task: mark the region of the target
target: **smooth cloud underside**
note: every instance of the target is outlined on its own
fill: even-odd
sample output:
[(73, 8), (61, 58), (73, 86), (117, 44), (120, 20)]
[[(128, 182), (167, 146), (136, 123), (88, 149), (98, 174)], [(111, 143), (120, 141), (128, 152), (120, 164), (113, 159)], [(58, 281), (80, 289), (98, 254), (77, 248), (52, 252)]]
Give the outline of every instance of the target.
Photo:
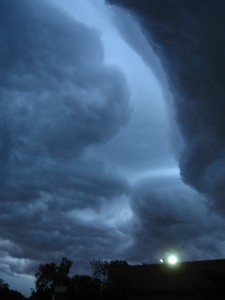
[(141, 24), (146, 36), (159, 56), (168, 77), (168, 81), (173, 92), (178, 124), (184, 139), (185, 145), (180, 160), (181, 175), (185, 182), (207, 196), (210, 204), (217, 212), (224, 213), (225, 209), (224, 202), (225, 189), (224, 188), (225, 174), (224, 170), (225, 162), (224, 158), (225, 152), (224, 134), (225, 128), (224, 118), (225, 104), (224, 100), (225, 90), (224, 82), (225, 78), (224, 72), (225, 58), (224, 54), (225, 46), (224, 33), (225, 27), (224, 23), (225, 5), (220, 1), (206, 1), (202, 2), (190, 1), (170, 1), (164, 0), (156, 1), (108, 0), (109, 3), (117, 4), (127, 8)]
[[(0, 88), (0, 124), (1, 206), (0, 233), (4, 247), (1, 251), (2, 256), (47, 260), (65, 254), (85, 257), (89, 250), (90, 243), (96, 244), (96, 253), (108, 250), (100, 248), (108, 240), (113, 241), (121, 238), (115, 234), (107, 235), (101, 221), (97, 220), (95, 226), (82, 224), (75, 217), (71, 220), (67, 213), (88, 207), (97, 212), (106, 201), (114, 202), (115, 197), (121, 197), (128, 192), (128, 183), (120, 175), (107, 169), (104, 164), (86, 156), (85, 151), (89, 146), (107, 142), (128, 122), (130, 113), (129, 92), (125, 78), (119, 69), (104, 63), (104, 51), (99, 32), (71, 19), (67, 14), (42, 1), (33, 2), (25, 0), (15, 1), (2, 0), (0, 6), (1, 53)], [(19, 268), (16, 260), (8, 261), (8, 268), (13, 267), (11, 271), (24, 272), (23, 268)], [(78, 237), (85, 236), (85, 240)]]

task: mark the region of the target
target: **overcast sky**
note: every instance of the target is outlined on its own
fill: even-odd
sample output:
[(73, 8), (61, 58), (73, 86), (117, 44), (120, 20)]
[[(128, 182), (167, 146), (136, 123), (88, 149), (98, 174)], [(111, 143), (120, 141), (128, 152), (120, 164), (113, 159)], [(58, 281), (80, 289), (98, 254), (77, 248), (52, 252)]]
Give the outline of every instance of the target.
[(93, 259), (124, 259), (132, 264), (157, 262), (171, 251), (177, 253), (181, 260), (194, 260), (224, 258), (225, 170), (225, 124), (224, 120), (225, 104), (225, 52), (224, 25), (225, 5), (223, 1), (161, 0), (108, 0), (107, 4), (102, 0), (1, 0), (0, 7), (0, 171), (0, 276), (14, 288), (29, 294), (29, 288), (33, 286), (33, 274), (40, 263), (59, 261), (63, 255), (74, 261), (73, 273), (90, 273), (89, 262)]

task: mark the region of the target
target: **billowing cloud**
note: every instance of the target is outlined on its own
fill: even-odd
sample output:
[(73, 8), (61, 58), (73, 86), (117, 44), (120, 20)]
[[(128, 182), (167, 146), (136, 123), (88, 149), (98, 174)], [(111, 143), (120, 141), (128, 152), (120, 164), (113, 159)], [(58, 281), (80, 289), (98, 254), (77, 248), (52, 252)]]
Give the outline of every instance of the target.
[(224, 93), (223, 78), (223, 6), (207, 1), (202, 5), (193, 1), (147, 1), (107, 0), (124, 8), (105, 5), (103, 0), (89, 1), (73, 1), (41, 0), (34, 3), (28, 0), (3, 0), (0, 5), (1, 61), (0, 80), (0, 185), (0, 276), (16, 276), (22, 280), (34, 272), (38, 264), (66, 256), (74, 261), (74, 271), (84, 273), (88, 270), (89, 262), (92, 258), (113, 259), (127, 259), (130, 263), (155, 262), (169, 251), (178, 251), (182, 260), (222, 257), (224, 248), (223, 226), (224, 167), (223, 118), (224, 106), (222, 97)]
[[(99, 32), (76, 20), (46, 1), (31, 2), (26, 0), (18, 1), (1, 1), (0, 17), (1, 45), (0, 126), (1, 201), (0, 205), (1, 215), (0, 219), (1, 253), (5, 260), (2, 269), (9, 273), (21, 273), (30, 272), (35, 264), (65, 255), (76, 256), (87, 264), (92, 256), (88, 250), (93, 243), (96, 247), (94, 255), (100, 256), (108, 250), (102, 245), (111, 244), (115, 240), (117, 245), (126, 234), (118, 231), (110, 235), (105, 234), (118, 225), (107, 221), (109, 202), (117, 210), (119, 198), (126, 207), (126, 198), (129, 192), (129, 185), (123, 176), (111, 170), (100, 160), (86, 155), (86, 151), (90, 146), (104, 143), (113, 138), (128, 121), (130, 116), (129, 91), (125, 77), (119, 69), (104, 62), (104, 50)], [(90, 223), (82, 221), (81, 214), (95, 216), (95, 227)]]
[(224, 211), (223, 199), (225, 190), (223, 186), (224, 178), (224, 115), (224, 77), (223, 73), (224, 59), (223, 51), (225, 47), (223, 36), (224, 28), (223, 16), (224, 12), (224, 5), (220, 2), (204, 1), (204, 4), (194, 1), (139, 1), (111, 0), (107, 2), (118, 4), (128, 8), (140, 23), (146, 36), (160, 59), (167, 74), (168, 81), (174, 96), (174, 101), (176, 109), (176, 118), (185, 143), (180, 160), (181, 175), (184, 181), (202, 193), (206, 194), (212, 206), (220, 211)]
[(159, 257), (163, 257), (168, 253), (175, 252), (179, 255), (181, 260), (209, 259), (217, 257), (222, 255), (221, 246), (225, 244), (221, 239), (221, 235), (224, 229), (223, 220), (209, 212), (205, 205), (202, 197), (195, 191), (182, 183), (178, 175), (174, 173), (161, 176), (155, 174), (154, 177), (148, 177), (135, 185), (132, 201), (132, 207), (136, 214), (137, 220), (137, 225), (134, 231), (134, 237), (135, 243), (129, 250), (130, 259), (136, 262), (141, 260), (149, 262), (153, 261), (159, 261)]
[[(137, 262), (141, 260), (150, 261), (171, 250), (180, 252), (182, 259), (204, 259), (223, 257), (224, 240), (222, 234), (224, 227), (223, 223), (224, 207), (224, 141), (224, 123), (223, 119), (224, 109), (224, 79), (223, 72), (224, 60), (223, 51), (225, 47), (223, 38), (224, 26), (223, 18), (224, 6), (219, 2), (206, 1), (202, 4), (195, 1), (149, 1), (107, 0), (111, 4), (115, 4), (122, 8), (118, 13), (116, 20), (121, 33), (133, 48), (154, 71), (163, 84), (167, 84), (172, 95), (165, 91), (165, 96), (169, 107), (172, 102), (175, 110), (175, 117), (183, 140), (182, 151), (178, 142), (178, 154), (180, 172), (183, 182), (179, 179), (178, 175), (153, 172), (146, 173), (146, 178), (139, 181), (138, 185), (133, 187), (132, 208), (135, 212), (137, 224), (134, 234), (135, 243), (130, 249), (130, 259)], [(141, 29), (129, 30), (127, 23), (122, 17), (126, 13), (140, 25)], [(148, 45), (152, 46), (161, 63), (166, 75), (165, 79), (160, 68), (152, 60), (153, 53), (148, 50)], [(138, 30), (142, 31), (143, 35), (138, 34)], [(147, 39), (148, 43), (144, 40), (143, 36)], [(174, 111), (169, 108), (170, 113)]]
[[(11, 143), (18, 149), (15, 155), (19, 161), (29, 158), (19, 154), (26, 148), (26, 153), (33, 153), (36, 148), (36, 156), (43, 153), (51, 157), (60, 159), (74, 157), (87, 146), (93, 143), (103, 142), (111, 138), (121, 126), (125, 125), (129, 117), (128, 92), (124, 78), (117, 68), (104, 64), (104, 51), (97, 32), (80, 23), (73, 21), (67, 16), (54, 10), (50, 12), (50, 8), (40, 15), (34, 12), (34, 7), (26, 1), (13, 5), (7, 3), (2, 11), (5, 16), (2, 20), (3, 36), (5, 47), (11, 50), (2, 55), (1, 72), (2, 99), (12, 99), (8, 104), (2, 100), (2, 109), (10, 125), (14, 127)], [(8, 13), (10, 17), (15, 9), (18, 15), (10, 22), (6, 17)], [(56, 19), (62, 21), (56, 23)], [(30, 142), (32, 136), (32, 145)]]

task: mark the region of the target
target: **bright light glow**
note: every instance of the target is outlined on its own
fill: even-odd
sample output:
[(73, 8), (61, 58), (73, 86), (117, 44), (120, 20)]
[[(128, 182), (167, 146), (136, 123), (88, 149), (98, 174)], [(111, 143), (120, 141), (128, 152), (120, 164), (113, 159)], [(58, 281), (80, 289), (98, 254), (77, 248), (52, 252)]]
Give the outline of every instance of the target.
[(178, 259), (177, 256), (173, 255), (171, 255), (167, 258), (169, 259), (167, 260), (169, 264), (174, 265), (178, 263)]
[(162, 258), (161, 257), (160, 261), (162, 264), (164, 262)]

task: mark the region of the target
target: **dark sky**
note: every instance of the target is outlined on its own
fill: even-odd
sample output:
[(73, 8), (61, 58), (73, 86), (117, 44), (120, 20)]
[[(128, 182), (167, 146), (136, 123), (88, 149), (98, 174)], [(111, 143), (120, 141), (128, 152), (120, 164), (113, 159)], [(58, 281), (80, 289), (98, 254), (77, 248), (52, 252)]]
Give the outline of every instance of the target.
[(215, 259), (224, 257), (225, 177), (225, 55), (225, 3), (221, 0), (208, 1), (176, 0), (108, 0), (107, 4), (102, 0), (1, 0), (0, 5), (0, 171), (0, 277), (9, 282), (12, 288), (18, 288), (27, 294), (33, 285), (32, 275), (40, 263), (59, 261), (63, 255), (74, 261), (73, 273), (88, 273), (91, 259), (125, 259), (132, 264), (157, 262), (168, 253), (174, 252), (183, 260)]

